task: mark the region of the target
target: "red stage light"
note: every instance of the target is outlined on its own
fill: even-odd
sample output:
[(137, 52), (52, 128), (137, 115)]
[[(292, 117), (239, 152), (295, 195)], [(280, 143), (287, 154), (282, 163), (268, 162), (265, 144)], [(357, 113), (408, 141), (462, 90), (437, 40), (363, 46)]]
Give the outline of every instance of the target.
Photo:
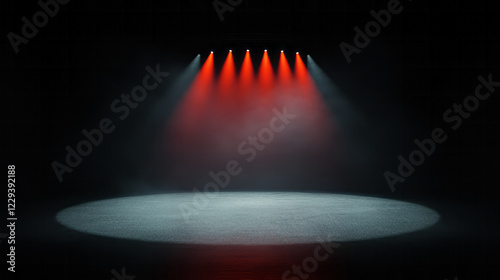
[(244, 92), (248, 92), (251, 88), (254, 82), (254, 71), (249, 50), (247, 50), (241, 68), (239, 76), (240, 90)]
[(204, 115), (209, 107), (208, 103), (209, 99), (209, 95), (212, 90), (214, 81), (214, 57), (213, 52), (211, 52), (186, 93), (184, 98), (180, 103), (174, 112), (172, 118), (173, 122), (171, 123), (173, 131), (173, 133), (180, 142), (187, 141), (196, 133), (195, 126), (202, 120)]
[(230, 50), (226, 58), (224, 65), (223, 65), (219, 79), (218, 86), (219, 94), (223, 97), (234, 93), (234, 87), (236, 75), (236, 71), (233, 56), (232, 51)]
[(254, 88), (255, 81), (254, 74), (254, 70), (249, 50), (247, 50), (240, 71), (238, 79), (238, 85), (236, 95), (236, 101), (233, 105), (234, 110), (235, 110), (233, 115), (236, 122), (244, 122), (244, 119), (247, 114), (246, 113), (252, 105), (251, 93)]
[(283, 51), (281, 51), (279, 62), (278, 71), (278, 79), (281, 84), (286, 87), (290, 86), (292, 81), (292, 73), (289, 65), (285, 55)]
[(214, 56), (213, 52), (211, 52), (192, 84), (191, 88), (187, 92), (185, 98), (178, 109), (184, 114), (186, 125), (197, 122), (203, 114), (204, 109), (207, 105), (209, 94), (213, 86), (214, 80)]
[[(172, 160), (179, 162), (175, 166), (183, 170), (199, 169), (203, 171), (202, 165), (211, 168), (220, 164), (219, 160), (238, 157), (237, 145), (244, 139), (269, 125), (269, 120), (274, 114), (274, 108), (281, 111), (286, 106), (289, 113), (298, 116), (283, 133), (277, 135), (270, 147), (278, 147), (278, 157), (267, 153), (268, 148), (259, 158), (271, 165), (284, 163), (291, 158), (311, 158), (323, 156), (335, 141), (335, 124), (298, 52), (296, 54), (293, 73), (283, 50), (280, 54), (276, 77), (267, 50), (264, 52), (256, 77), (249, 50), (246, 51), (240, 71), (237, 76), (232, 50), (229, 50), (216, 83), (214, 69), (214, 54), (211, 52), (173, 116), (168, 134)], [(256, 177), (266, 173), (255, 166)], [(287, 141), (292, 137), (300, 134), (300, 141)], [(188, 173), (184, 179), (189, 181)], [(196, 163), (189, 162), (192, 158)]]
[(307, 69), (300, 56), (298, 52), (296, 53), (295, 66), (295, 75), (296, 79), (300, 86), (306, 88), (306, 89), (310, 89), (311, 85), (311, 80)]
[(265, 50), (262, 59), (259, 69), (258, 76), (258, 80), (259, 86), (262, 92), (267, 92), (271, 90), (273, 86), (274, 80), (274, 74), (272, 66), (268, 55), (267, 50)]

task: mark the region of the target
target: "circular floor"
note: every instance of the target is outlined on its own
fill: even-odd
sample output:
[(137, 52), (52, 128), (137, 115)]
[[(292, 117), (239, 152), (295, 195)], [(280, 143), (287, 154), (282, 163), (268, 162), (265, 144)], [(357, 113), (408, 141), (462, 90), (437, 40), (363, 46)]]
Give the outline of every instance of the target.
[(340, 242), (362, 240), (392, 236), (424, 229), (436, 223), (440, 216), (433, 210), (423, 206), (406, 202), (372, 197), (349, 195), (317, 193), (279, 192), (221, 192), (206, 200), (200, 200), (191, 193), (179, 193), (118, 198), (91, 202), (67, 208), (57, 214), (57, 221), (65, 226), (78, 231), (103, 236), (144, 241), (195, 244), (259, 245), (315, 243), (321, 240)]

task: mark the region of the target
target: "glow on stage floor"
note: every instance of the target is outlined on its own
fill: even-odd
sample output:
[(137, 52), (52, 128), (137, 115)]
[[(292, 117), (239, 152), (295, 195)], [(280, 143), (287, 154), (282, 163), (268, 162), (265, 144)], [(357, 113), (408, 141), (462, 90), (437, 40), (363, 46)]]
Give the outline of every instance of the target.
[(179, 208), (181, 204), (193, 206), (194, 193), (178, 193), (118, 198), (89, 202), (64, 209), (57, 214), (57, 221), (65, 226), (77, 231), (109, 237), (154, 242), (164, 242), (190, 244), (247, 245), (299, 244), (323, 241), (345, 242), (393, 236), (423, 229), (436, 223), (439, 219), (439, 214), (429, 208), (416, 204), (395, 200), (363, 196), (338, 194), (287, 192), (222, 192), (209, 199), (208, 206), (190, 217), (189, 223), (184, 219)]

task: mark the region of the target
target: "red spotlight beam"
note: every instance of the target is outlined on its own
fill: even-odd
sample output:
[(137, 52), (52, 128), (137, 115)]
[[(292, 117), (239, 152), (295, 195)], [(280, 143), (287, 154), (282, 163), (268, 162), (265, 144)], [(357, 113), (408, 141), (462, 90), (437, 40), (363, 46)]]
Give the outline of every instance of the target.
[(300, 56), (298, 52), (296, 53), (295, 66), (295, 77), (300, 87), (307, 89), (312, 89), (310, 88), (315, 86), (312, 84), (312, 80), (305, 65)]
[(250, 95), (254, 87), (255, 82), (254, 71), (253, 65), (251, 59), (250, 52), (251, 51), (247, 50), (241, 67), (238, 79), (238, 89), (236, 95), (236, 102), (235, 107), (239, 112), (239, 117), (244, 117), (246, 112), (247, 112), (251, 102)]
[(268, 92), (273, 88), (274, 84), (274, 74), (272, 66), (268, 55), (267, 50), (265, 50), (262, 59), (259, 69), (258, 76), (258, 82), (260, 90), (264, 93)]
[(242, 64), (239, 76), (239, 87), (241, 91), (245, 93), (251, 90), (252, 87), (254, 82), (254, 70), (249, 50), (247, 50)]
[(235, 89), (234, 88), (236, 76), (236, 71), (232, 52), (230, 49), (227, 56), (224, 64), (221, 71), (218, 83), (218, 88), (219, 94), (225, 97), (233, 93)]
[(334, 136), (337, 132), (337, 125), (331, 114), (321, 97), (321, 95), (300, 56), (298, 52), (296, 53), (295, 68), (295, 77), (300, 93), (301, 102), (300, 106), (304, 116), (302, 125), (306, 128), (308, 137), (312, 147), (320, 154), (329, 149), (336, 138)]
[(290, 86), (292, 81), (292, 73), (284, 52), (285, 51), (281, 51), (279, 62), (278, 71), (278, 80), (280, 84), (286, 87)]
[(193, 134), (199, 131), (200, 123), (203, 117), (210, 105), (208, 103), (209, 99), (209, 95), (212, 90), (214, 82), (214, 56), (212, 52), (208, 57), (189, 88), (186, 92), (185, 96), (176, 109), (170, 121), (170, 127), (172, 135), (182, 144), (182, 141), (187, 140), (192, 138)]

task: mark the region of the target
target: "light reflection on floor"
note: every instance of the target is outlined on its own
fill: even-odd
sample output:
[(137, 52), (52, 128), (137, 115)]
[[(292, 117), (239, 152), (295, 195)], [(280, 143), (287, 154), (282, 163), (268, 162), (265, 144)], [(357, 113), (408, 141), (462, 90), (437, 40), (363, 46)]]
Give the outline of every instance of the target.
[[(317, 243), (319, 240), (341, 242), (364, 240), (392, 236), (420, 230), (435, 224), (439, 219), (439, 214), (433, 210), (417, 204), (394, 200), (363, 196), (338, 194), (287, 192), (221, 192), (208, 199), (208, 204), (204, 207), (196, 207), (193, 203), (194, 193), (178, 193), (117, 198), (86, 203), (64, 209), (57, 214), (57, 221), (65, 226), (77, 231), (108, 237), (143, 241), (188, 244), (223, 245), (276, 245)], [(196, 212), (187, 222), (183, 217), (179, 206)]]

